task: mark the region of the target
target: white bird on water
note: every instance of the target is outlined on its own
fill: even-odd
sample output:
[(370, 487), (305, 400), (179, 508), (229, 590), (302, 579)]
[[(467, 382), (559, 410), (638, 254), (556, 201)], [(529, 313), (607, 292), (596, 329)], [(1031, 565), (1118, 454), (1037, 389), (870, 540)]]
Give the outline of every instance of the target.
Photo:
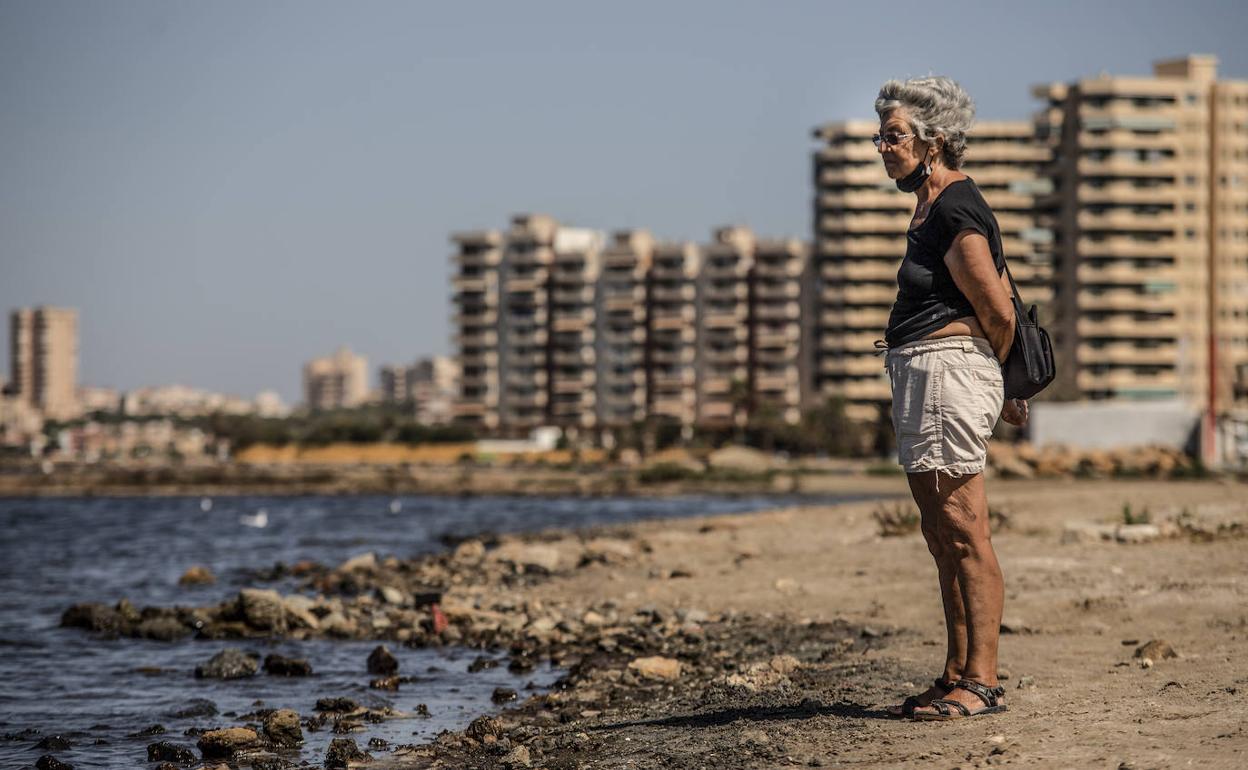
[(209, 497), (202, 497), (200, 503), (200, 507), (202, 512), (207, 512), (211, 510), (213, 506), (213, 500)]
[(402, 508), (402, 504), (400, 500), (394, 498), (389, 505), (389, 510), (391, 514), (396, 514), (400, 512)]
[(267, 509), (261, 508), (258, 512), (253, 515), (244, 515), (239, 518), (240, 523), (246, 526), (257, 528), (266, 528), (268, 523)]

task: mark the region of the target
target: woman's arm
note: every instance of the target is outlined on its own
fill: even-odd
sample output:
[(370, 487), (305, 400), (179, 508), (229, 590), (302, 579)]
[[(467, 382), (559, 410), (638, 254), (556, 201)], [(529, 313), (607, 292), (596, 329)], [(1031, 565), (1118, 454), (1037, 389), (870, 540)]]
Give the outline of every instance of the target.
[(954, 281), (973, 306), (977, 320), (987, 337), (999, 361), (1004, 362), (1013, 343), (1016, 321), (1014, 308), (1009, 295), (995, 266), (987, 239), (977, 231), (968, 229), (958, 233), (944, 259)]

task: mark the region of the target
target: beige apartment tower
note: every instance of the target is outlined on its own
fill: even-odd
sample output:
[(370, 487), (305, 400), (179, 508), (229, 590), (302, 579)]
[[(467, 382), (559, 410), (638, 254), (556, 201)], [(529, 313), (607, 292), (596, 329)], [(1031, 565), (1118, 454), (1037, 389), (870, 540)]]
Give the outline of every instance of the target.
[(1053, 146), (1055, 191), (1049, 203), (1057, 219), (1056, 275), (1059, 367), (1063, 389), (1073, 397), (1126, 400), (1177, 398), (1217, 413), (1244, 403), (1243, 379), (1248, 349), (1248, 82), (1218, 82), (1214, 57), (1196, 55), (1156, 63), (1152, 77), (1099, 77), (1036, 87), (1033, 92), (1047, 104), (1036, 116), (1037, 131)]
[(349, 408), (361, 405), (367, 398), (367, 359), (355, 354), (345, 347), (341, 347), (331, 356), (311, 360), (303, 367), (303, 382), (306, 407), (313, 410), (323, 410)]
[(21, 402), (42, 412), (45, 417), (68, 420), (79, 413), (77, 390), (79, 343), (77, 310), (42, 306), (15, 310), (10, 313), (10, 376), (9, 391)]
[(556, 230), (550, 300), (551, 335), (550, 340), (550, 407), (546, 424), (588, 429), (595, 427), (599, 423), (598, 385), (600, 349), (597, 343), (598, 321), (598, 289), (604, 240), (603, 234), (591, 229), (560, 227)]
[(798, 239), (763, 239), (756, 242), (753, 271), (750, 277), (750, 349), (749, 380), (752, 412), (769, 412), (771, 416), (791, 424), (799, 422), (812, 393), (810, 324), (814, 295), (811, 266), (806, 245)]
[(504, 237), (496, 231), (479, 231), (454, 234), (451, 239), (457, 248), (454, 254), (453, 296), (454, 316), (453, 320), (455, 356), (461, 366), (459, 391), (453, 407), (453, 420), (494, 431), (499, 425), (499, 405), (502, 382), (499, 364), (499, 286)]
[(602, 266), (598, 290), (598, 345), (597, 400), (599, 424), (609, 427), (623, 427), (645, 419), (647, 412), (646, 394), (647, 328), (649, 316), (647, 304), (647, 278), (652, 265), (655, 243), (650, 233), (644, 230), (627, 230), (614, 233), (602, 256)]
[[(886, 174), (870, 138), (879, 129), (876, 120), (827, 123), (814, 132), (822, 144), (813, 157), (815, 184), (813, 257), (814, 263), (814, 387), (820, 397), (845, 398), (848, 416), (860, 420), (877, 420), (891, 400), (890, 386), (874, 341), (882, 340), (897, 293), (896, 275), (906, 249), (906, 232), (915, 206), (914, 196), (900, 192)], [(1025, 302), (1040, 305), (1042, 324), (1051, 318), (1051, 257), (1053, 234), (1035, 202), (1052, 187), (1042, 176), (1050, 154), (1046, 147), (1035, 140), (1030, 122), (980, 122), (970, 133), (963, 171), (975, 181), (997, 216), (1005, 252)]]
[(645, 378), (648, 416), (691, 427), (699, 420), (699, 382), (702, 372), (702, 337), (699, 333), (702, 315), (703, 254), (696, 244), (689, 242), (660, 242), (655, 246), (652, 266), (647, 279), (647, 318)]

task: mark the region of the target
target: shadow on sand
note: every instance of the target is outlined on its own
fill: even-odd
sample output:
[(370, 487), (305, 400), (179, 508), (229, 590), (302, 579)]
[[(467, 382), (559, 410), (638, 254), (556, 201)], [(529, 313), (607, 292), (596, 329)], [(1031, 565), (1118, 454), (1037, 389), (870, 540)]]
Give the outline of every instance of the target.
[(678, 715), (654, 719), (622, 722), (594, 726), (587, 729), (599, 731), (645, 726), (706, 728), (721, 726), (740, 721), (760, 722), (802, 720), (817, 716), (834, 716), (855, 719), (894, 719), (886, 711), (846, 702), (827, 705), (811, 702), (805, 702), (796, 706), (768, 707), (763, 706), (730, 708), (694, 714)]

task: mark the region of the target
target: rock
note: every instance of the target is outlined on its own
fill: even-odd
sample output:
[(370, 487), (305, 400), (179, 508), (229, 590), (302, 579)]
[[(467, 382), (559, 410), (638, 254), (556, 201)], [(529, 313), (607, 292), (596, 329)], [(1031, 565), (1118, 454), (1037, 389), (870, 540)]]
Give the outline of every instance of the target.
[(189, 586), (210, 585), (216, 583), (216, 578), (212, 571), (207, 567), (202, 565), (194, 565), (186, 570), (178, 580), (178, 584), (182, 586)]
[(1150, 641), (1137, 649), (1134, 654), (1134, 657), (1148, 659), (1155, 661), (1164, 659), (1177, 658), (1178, 654), (1169, 643), (1164, 640), (1159, 639)]
[(530, 544), (516, 541), (506, 543), (493, 551), (491, 555), (496, 560), (511, 564), (519, 570), (553, 573), (565, 565), (560, 550), (552, 545), (537, 543)]
[(797, 670), (800, 666), (800, 662), (795, 657), (785, 654), (773, 656), (768, 664), (775, 672), (786, 675), (790, 674)]
[(131, 735), (131, 737), (143, 737), (163, 734), (167, 732), (165, 727), (160, 724), (153, 724)]
[(369, 686), (373, 689), (392, 691), (397, 691), (401, 683), (400, 677), (396, 676), (390, 676), (386, 677), (382, 677), (371, 680)]
[(350, 762), (371, 760), (370, 756), (361, 750), (352, 738), (334, 738), (326, 751), (324, 767), (328, 769), (343, 769), (348, 768)]
[(1081, 543), (1095, 543), (1114, 539), (1116, 535), (1116, 529), (1114, 525), (1083, 522), (1067, 522), (1064, 527), (1060, 542), (1064, 544)]
[(673, 681), (679, 678), (681, 673), (681, 662), (675, 659), (659, 656), (636, 658), (629, 664), (628, 668), (644, 678), (649, 679)]
[(607, 621), (605, 617), (597, 612), (590, 610), (583, 615), (581, 621), (585, 626), (601, 626), (606, 625)]
[(45, 736), (34, 745), (36, 749), (48, 751), (63, 751), (72, 748), (71, 741), (59, 735)]
[(370, 674), (384, 676), (394, 675), (399, 670), (399, 664), (397, 660), (385, 645), (379, 645), (369, 655), (367, 659), (367, 669)]
[(1035, 678), (1032, 676), (1023, 676), (1018, 679), (1017, 689), (1030, 689), (1035, 687)]
[(378, 588), (379, 597), (386, 603), (394, 605), (403, 605), (407, 603), (407, 599), (401, 590), (391, 586), (383, 586)]
[(491, 698), (494, 703), (504, 703), (516, 700), (518, 696), (516, 690), (506, 687), (496, 687), (493, 692)]
[(238, 596), (239, 611), (247, 625), (257, 630), (284, 633), (287, 628), (285, 613), (285, 604), (280, 594), (274, 590), (246, 588), (241, 590)]
[(479, 655), (468, 665), (467, 670), (470, 673), (476, 673), (483, 670), (493, 669), (499, 665), (496, 659), (483, 655)]
[(485, 545), (479, 540), (475, 539), (470, 539), (462, 542), (455, 548), (452, 555), (452, 559), (457, 562), (466, 563), (479, 563), (486, 553)]
[(1003, 667), (999, 667), (997, 674), (998, 679), (1004, 681), (1011, 679), (1011, 673), (1008, 669)]
[(160, 741), (147, 745), (148, 762), (165, 761), (181, 764), (192, 764), (197, 761), (197, 757), (192, 750), (188, 747), (166, 741)]
[(134, 634), (138, 637), (160, 641), (175, 641), (191, 634), (193, 630), (174, 617), (163, 616), (149, 618), (140, 622), (134, 630)]
[(790, 594), (797, 593), (800, 589), (800, 584), (796, 580), (789, 578), (779, 578), (774, 583), (774, 588), (781, 593)]
[(501, 762), (504, 766), (509, 768), (522, 767), (530, 767), (531, 763), (530, 751), (525, 745), (519, 745), (514, 747), (506, 754), (502, 757)]
[(1126, 524), (1118, 526), (1115, 532), (1115, 538), (1119, 543), (1134, 544), (1148, 542), (1159, 539), (1162, 534), (1160, 526), (1152, 524)]
[(312, 611), (315, 602), (308, 597), (296, 594), (292, 594), (283, 598), (288, 626), (295, 628), (304, 627), (316, 630), (320, 628), (320, 620)]
[(250, 728), (236, 727), (207, 731), (201, 735), (197, 744), (200, 751), (205, 759), (230, 759), (236, 752), (255, 746), (259, 739), (257, 733)]
[(73, 765), (62, 762), (52, 755), (43, 755), (38, 758), (35, 763), (36, 770), (73, 770)]
[(486, 716), (482, 716), (472, 721), (466, 729), (464, 734), (478, 741), (483, 741), (488, 737), (497, 737), (503, 733), (503, 726), (500, 721), (492, 717)]
[(1030, 630), (1026, 625), (1023, 619), (1017, 616), (1009, 616), (1002, 619), (1000, 627), (1000, 633), (1005, 634), (1019, 634), (1028, 633)]
[(358, 704), (353, 700), (343, 697), (328, 697), (318, 699), (314, 707), (316, 711), (327, 712), (353, 712), (359, 709)]
[(60, 622), (61, 627), (80, 628), (98, 633), (115, 634), (121, 632), (126, 623), (126, 619), (114, 609), (105, 605), (96, 603), (74, 604), (63, 612)]
[(237, 648), (226, 648), (210, 658), (208, 662), (195, 668), (195, 677), (200, 678), (234, 679), (249, 677), (255, 675), (258, 669), (258, 663), (256, 657)]
[(377, 562), (376, 555), (372, 552), (367, 552), (351, 558), (344, 562), (338, 567), (338, 571), (343, 572), (366, 571), (374, 571), (377, 567)]
[(299, 716), (295, 711), (288, 709), (280, 709), (267, 715), (263, 722), (263, 731), (266, 737), (276, 746), (287, 748), (298, 747), (303, 741)]
[(266, 673), (273, 676), (300, 677), (313, 675), (312, 668), (306, 659), (295, 659), (276, 654), (269, 654), (264, 658), (263, 667)]
[(206, 699), (198, 698), (190, 701), (182, 708), (172, 712), (171, 716), (175, 718), (184, 719), (214, 716), (218, 713), (218, 709), (212, 701)]

